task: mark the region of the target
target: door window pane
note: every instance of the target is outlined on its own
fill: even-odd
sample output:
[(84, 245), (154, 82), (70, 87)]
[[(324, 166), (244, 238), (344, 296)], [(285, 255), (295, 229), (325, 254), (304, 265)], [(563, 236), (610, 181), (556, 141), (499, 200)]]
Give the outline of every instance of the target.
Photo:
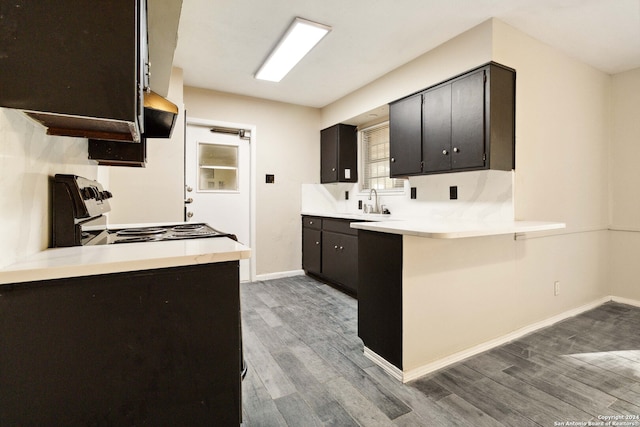
[(199, 168), (198, 191), (238, 191), (238, 147), (231, 145), (225, 145), (205, 143), (198, 143), (198, 162)]

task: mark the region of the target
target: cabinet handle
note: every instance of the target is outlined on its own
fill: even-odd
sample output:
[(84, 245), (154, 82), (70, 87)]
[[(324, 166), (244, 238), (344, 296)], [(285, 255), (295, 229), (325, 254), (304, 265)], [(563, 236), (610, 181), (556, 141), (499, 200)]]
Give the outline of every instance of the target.
[(339, 249), (341, 251), (344, 249), (343, 246), (340, 246)]
[(391, 162), (394, 163), (395, 163), (395, 158), (391, 158)]
[(321, 243), (318, 241), (316, 241), (315, 244), (318, 245)]
[(449, 154), (447, 150), (446, 149), (442, 151), (443, 156), (444, 155), (448, 155)]
[(334, 247), (334, 250), (338, 250), (338, 246), (336, 244)]
[(332, 168), (332, 172), (333, 170), (335, 173), (336, 169), (337, 168)]
[(454, 147), (453, 151), (456, 153), (458, 153), (460, 150), (456, 147)]
[(309, 224), (312, 225), (313, 225), (314, 222), (313, 221), (309, 221)]

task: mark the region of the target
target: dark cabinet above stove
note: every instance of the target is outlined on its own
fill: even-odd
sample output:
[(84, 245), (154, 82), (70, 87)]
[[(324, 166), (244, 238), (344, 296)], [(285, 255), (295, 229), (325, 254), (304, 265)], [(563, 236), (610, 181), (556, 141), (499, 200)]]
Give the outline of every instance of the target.
[(89, 139), (88, 144), (88, 155), (89, 159), (96, 161), (102, 166), (117, 166), (140, 167), (145, 167), (147, 156), (147, 141), (144, 136), (139, 143), (134, 143), (119, 141), (109, 141)]
[(29, 116), (45, 126), (48, 134), (115, 141), (140, 142), (145, 132), (145, 98), (149, 84), (146, 0), (118, 0), (95, 2), (76, 0), (41, 0), (25, 2), (0, 2), (0, 106), (22, 110)]

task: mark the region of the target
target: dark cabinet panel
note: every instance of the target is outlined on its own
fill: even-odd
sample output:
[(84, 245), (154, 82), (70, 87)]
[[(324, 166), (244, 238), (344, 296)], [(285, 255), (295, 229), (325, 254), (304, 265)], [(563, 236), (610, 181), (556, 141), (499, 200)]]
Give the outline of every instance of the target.
[(357, 263), (353, 261), (357, 260), (357, 237), (328, 231), (323, 231), (322, 242), (322, 268), (323, 274), (338, 283), (344, 286), (353, 292), (357, 292), (357, 278), (358, 274)]
[(308, 228), (316, 229), (317, 230), (321, 230), (322, 228), (322, 223), (323, 219), (321, 217), (309, 216), (303, 216), (303, 227)]
[(485, 89), (484, 85), (485, 79), (485, 69), (471, 74), (453, 82), (451, 86), (451, 169), (472, 169), (483, 168), (485, 164)]
[(357, 165), (357, 131), (355, 126), (341, 124), (340, 124), (321, 130), (321, 183), (344, 182), (358, 182)]
[(238, 261), (43, 281), (1, 286), (0, 314), (0, 425), (14, 426), (161, 425), (210, 425), (239, 426), (241, 421), (241, 341)]
[(403, 253), (402, 236), (398, 235), (359, 230), (358, 236), (359, 272), (358, 297), (358, 336), (362, 339), (365, 346), (397, 367), (402, 370), (402, 338), (403, 334), (402, 323), (402, 271)]
[(422, 123), (423, 131), (422, 146), (424, 161), (424, 168), (425, 172), (432, 172), (445, 171), (451, 169), (451, 148), (452, 132), (451, 125), (452, 121), (451, 112), (451, 84), (446, 85), (427, 91), (423, 95), (423, 119)]
[(303, 249), (302, 257), (303, 269), (308, 272), (314, 274), (321, 274), (322, 238), (322, 231), (307, 227), (303, 227)]
[(390, 177), (397, 177), (420, 174), (422, 170), (422, 154), (421, 150), (422, 130), (422, 96), (419, 94), (389, 104), (390, 164)]

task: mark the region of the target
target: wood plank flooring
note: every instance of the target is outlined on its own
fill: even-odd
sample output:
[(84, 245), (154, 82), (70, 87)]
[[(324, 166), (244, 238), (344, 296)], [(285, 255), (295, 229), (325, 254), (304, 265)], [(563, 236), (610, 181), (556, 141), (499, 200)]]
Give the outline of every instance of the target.
[(469, 426), (539, 426), (594, 425), (606, 417), (628, 426), (640, 426), (640, 308), (614, 303), (607, 304), (404, 385), (389, 376), (362, 355), (363, 343), (357, 336), (357, 300), (304, 275), (290, 278), (241, 284), (244, 348), (249, 370), (243, 384), (243, 425), (248, 427), (291, 426)]

